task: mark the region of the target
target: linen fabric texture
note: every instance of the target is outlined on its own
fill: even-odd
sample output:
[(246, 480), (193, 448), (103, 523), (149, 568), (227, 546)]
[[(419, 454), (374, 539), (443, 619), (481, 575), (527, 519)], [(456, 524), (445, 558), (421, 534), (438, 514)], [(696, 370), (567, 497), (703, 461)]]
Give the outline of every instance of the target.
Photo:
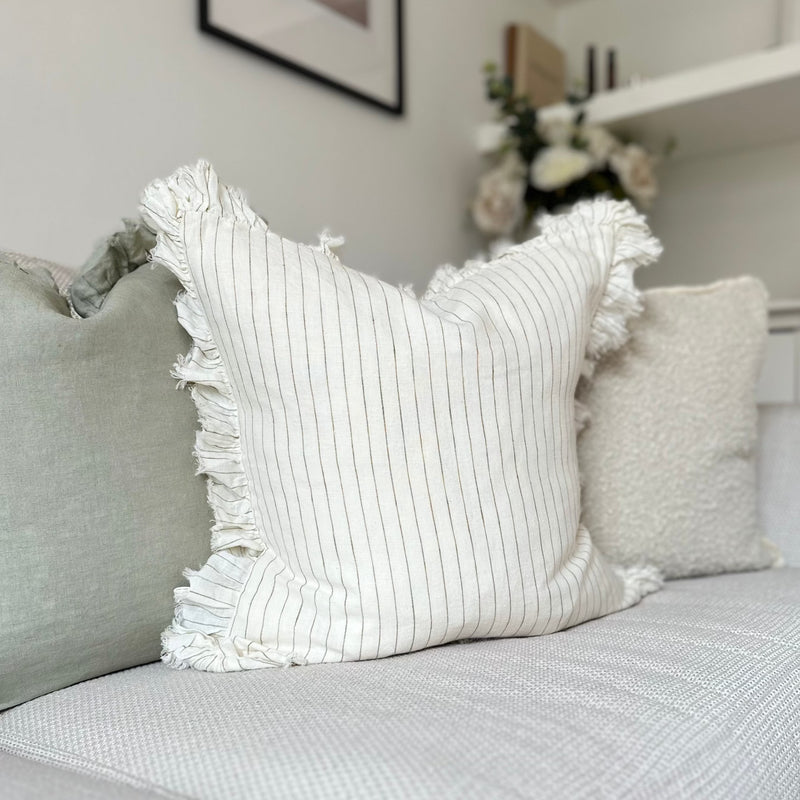
[(17, 252), (0, 250), (0, 263), (14, 266), (30, 274), (36, 274), (53, 281), (60, 293), (65, 293), (76, 276), (76, 270), (67, 266)]
[(489, 264), (440, 270), (423, 298), (345, 267), (327, 246), (298, 245), (271, 232), (235, 189), (223, 186), (210, 166), (203, 161), (145, 189), (141, 212), (158, 236), (153, 256), (176, 274), (186, 290), (177, 300), (178, 316), (194, 343), (175, 368), (176, 377), (191, 384), (201, 423), (194, 452), (208, 477), (214, 517), (211, 559), (175, 592), (175, 620), (162, 639), (167, 664), (215, 671), (377, 658), (462, 639), (546, 634), (628, 606), (659, 585), (650, 568), (616, 569), (599, 554), (579, 520), (580, 495), (575, 447), (574, 394), (586, 351), (592, 359), (621, 344), (627, 335), (624, 319), (639, 308), (632, 270), (657, 258), (660, 248), (630, 204), (604, 200), (579, 205), (571, 215), (543, 220), (544, 234)]
[(656, 565), (668, 579), (768, 567), (780, 563), (780, 553), (759, 532), (757, 504), (756, 447), (758, 420), (755, 392), (767, 336), (766, 291), (757, 278), (743, 277), (700, 287), (652, 289), (644, 293), (645, 312), (632, 323), (629, 343), (598, 366), (592, 379), (579, 386), (579, 399), (588, 409), (590, 421), (579, 437), (579, 457), (584, 487), (583, 518), (599, 548), (611, 559), (630, 566), (645, 560)]
[(189, 398), (176, 391), (167, 371), (176, 354), (188, 347), (188, 338), (176, 321), (172, 301), (180, 286), (168, 270), (144, 268), (118, 282), (93, 320), (75, 320), (52, 282), (10, 263), (0, 263), (0, 346), (4, 355), (0, 382), (0, 548), (4, 561), (0, 589), (0, 710), (82, 680), (159, 659), (159, 634), (171, 617), (171, 592), (186, 563), (200, 564), (208, 555), (207, 539), (198, 535), (209, 519), (203, 480), (195, 475), (190, 450), (197, 418)]
[(148, 251), (154, 246), (155, 240), (151, 232), (138, 220), (123, 219), (123, 228), (100, 242), (84, 264), (82, 270), (69, 287), (69, 298), (73, 309), (78, 316), (85, 318), (92, 316), (100, 310), (109, 293), (122, 277), (148, 262)]

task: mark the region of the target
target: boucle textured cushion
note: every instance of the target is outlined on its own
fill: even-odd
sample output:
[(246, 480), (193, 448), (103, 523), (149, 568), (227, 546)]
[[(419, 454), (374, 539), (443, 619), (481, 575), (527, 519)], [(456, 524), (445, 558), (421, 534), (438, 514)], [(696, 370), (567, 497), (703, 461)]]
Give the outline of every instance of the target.
[(767, 335), (765, 289), (757, 279), (745, 276), (704, 287), (654, 289), (645, 293), (645, 312), (632, 323), (629, 344), (599, 365), (592, 380), (580, 385), (579, 400), (588, 407), (590, 422), (579, 438), (579, 456), (584, 486), (583, 518), (599, 548), (613, 560), (630, 565), (645, 561), (653, 563), (670, 578), (768, 567), (779, 559), (776, 548), (761, 537), (757, 522), (755, 443), (757, 432), (755, 391)]
[(343, 266), (328, 249), (299, 245), (274, 234), (248, 207), (240, 193), (221, 185), (209, 164), (201, 162), (145, 189), (142, 211), (159, 235), (154, 257), (174, 271), (186, 289), (178, 301), (178, 316), (195, 341), (175, 373), (191, 384), (203, 426), (195, 447), (202, 468), (211, 478), (210, 497), (215, 516), (211, 560), (176, 592), (176, 618), (164, 639), (165, 660), (172, 665), (216, 670), (376, 658), (460, 639), (549, 633), (630, 605), (656, 586), (653, 570), (616, 571), (599, 555), (579, 521), (579, 491), (574, 435), (574, 392), (586, 348), (592, 358), (620, 343), (626, 335), (625, 314), (635, 309), (632, 270), (657, 256), (659, 246), (631, 205), (606, 201), (580, 205), (571, 215), (546, 221), (544, 236), (512, 250), (494, 263), (441, 272), (423, 299)]
[(208, 519), (203, 480), (195, 475), (190, 450), (197, 418), (189, 397), (176, 391), (167, 372), (177, 353), (186, 349), (189, 340), (176, 322), (172, 301), (180, 285), (163, 267), (142, 269), (117, 283), (100, 313), (91, 320), (72, 319), (66, 301), (51, 284), (13, 265), (0, 264), (0, 336), (4, 364), (0, 377), (0, 551), (3, 556), (0, 601), (0, 709), (87, 678), (159, 658), (159, 633), (171, 616), (171, 591), (186, 563), (200, 564), (208, 555), (207, 539), (201, 533)]

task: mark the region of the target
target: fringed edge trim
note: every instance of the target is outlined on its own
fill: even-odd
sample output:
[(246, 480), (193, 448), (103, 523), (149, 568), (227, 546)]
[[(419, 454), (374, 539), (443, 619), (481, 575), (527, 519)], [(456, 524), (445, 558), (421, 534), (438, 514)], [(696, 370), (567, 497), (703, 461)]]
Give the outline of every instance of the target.
[(214, 213), (265, 230), (267, 225), (249, 207), (240, 191), (221, 186), (211, 165), (201, 160), (193, 167), (182, 167), (166, 180), (155, 180), (142, 193), (140, 209), (144, 221), (158, 237), (149, 260), (163, 264), (180, 280), (184, 290), (175, 301), (179, 322), (194, 342), (186, 356), (179, 356), (172, 373), (181, 388), (189, 384), (200, 422), (194, 450), (199, 472), (208, 476), (208, 501), (215, 519), (211, 531), (211, 557), (199, 571), (186, 570), (189, 585), (175, 588), (175, 615), (172, 623), (162, 634), (162, 660), (171, 667), (218, 671), (232, 671), (270, 666), (285, 666), (290, 659), (258, 643), (230, 635), (239, 595), (256, 559), (265, 549), (265, 542), (256, 524), (248, 481), (243, 468), (238, 412), (227, 374), (200, 301), (186, 253), (182, 227), (186, 213)]
[(629, 567), (623, 567), (616, 565), (611, 566), (623, 585), (623, 595), (619, 610), (623, 610), (636, 604), (644, 597), (661, 589), (664, 584), (664, 579), (662, 574), (655, 566), (643, 564)]
[[(643, 302), (641, 293), (634, 284), (634, 274), (637, 269), (654, 263), (662, 253), (662, 245), (651, 233), (645, 216), (637, 212), (630, 201), (599, 200), (578, 202), (566, 216), (542, 215), (536, 220), (544, 237), (562, 239), (573, 232), (578, 221), (589, 227), (610, 227), (613, 232), (612, 248), (605, 287), (592, 320), (581, 372), (581, 384), (590, 383), (596, 365), (605, 355), (622, 347), (630, 336), (629, 321), (643, 312)], [(589, 409), (576, 398), (574, 414), (578, 436), (591, 421)]]
[[(643, 311), (642, 297), (633, 280), (635, 269), (654, 263), (662, 253), (662, 245), (651, 233), (644, 215), (638, 213), (630, 202), (598, 198), (576, 203), (568, 213), (561, 215), (542, 214), (537, 219), (540, 236), (509, 248), (495, 260), (500, 262), (504, 255), (527, 252), (543, 243), (556, 244), (563, 242), (570, 248), (576, 227), (591, 231), (610, 228), (613, 234), (606, 282), (591, 322), (580, 381), (590, 382), (596, 364), (603, 356), (623, 346), (629, 338), (628, 322)], [(612, 565), (623, 586), (622, 608), (627, 608), (663, 585), (662, 575), (655, 567), (647, 565), (625, 568)], [(434, 274), (423, 297), (427, 301), (496, 262), (470, 260), (460, 269), (448, 264), (439, 267)], [(575, 426), (578, 434), (591, 422), (589, 408), (576, 399), (574, 409)]]
[[(641, 294), (634, 284), (633, 275), (637, 268), (653, 264), (662, 253), (662, 245), (651, 233), (645, 216), (637, 212), (630, 201), (618, 201), (605, 198), (577, 202), (568, 213), (561, 215), (540, 214), (536, 219), (541, 235), (520, 244), (508, 248), (494, 261), (469, 260), (460, 269), (450, 264), (442, 265), (435, 271), (423, 296), (423, 300), (430, 300), (510, 254), (525, 253), (544, 242), (552, 243), (556, 240), (571, 246), (572, 237), (578, 225), (590, 232), (602, 228), (609, 228), (613, 231), (606, 283), (591, 323), (582, 372), (585, 378), (591, 377), (596, 364), (604, 355), (623, 346), (629, 337), (628, 321), (642, 312), (643, 306)], [(575, 414), (578, 427), (582, 429), (588, 421), (587, 411), (578, 407)]]
[[(573, 232), (578, 221), (590, 228), (611, 228), (613, 235), (607, 280), (591, 322), (582, 370), (581, 381), (590, 383), (596, 364), (609, 353), (619, 349), (627, 342), (630, 335), (628, 324), (631, 319), (642, 313), (644, 307), (641, 293), (634, 284), (634, 274), (637, 269), (654, 263), (660, 256), (663, 249), (661, 243), (652, 235), (644, 215), (638, 213), (630, 201), (599, 200), (578, 202), (568, 214), (561, 216), (543, 215), (537, 221), (544, 237), (562, 240)], [(653, 565), (643, 564), (627, 567), (610, 564), (624, 587), (619, 611), (639, 602), (643, 597), (659, 590), (664, 582), (662, 573)], [(590, 409), (576, 398), (574, 408), (577, 436), (591, 421)]]
[(584, 373), (590, 375), (596, 363), (606, 354), (621, 347), (629, 338), (628, 321), (643, 311), (641, 294), (634, 284), (633, 275), (637, 268), (653, 264), (662, 253), (662, 245), (651, 233), (644, 215), (638, 213), (629, 201), (618, 201), (602, 198), (577, 203), (569, 213), (564, 215), (541, 215), (537, 221), (544, 237), (562, 239), (573, 232), (579, 221), (591, 228), (611, 227), (613, 234), (612, 249), (605, 288), (592, 320), (586, 350)]
[(592, 321), (586, 349), (584, 372), (590, 375), (595, 364), (603, 355), (622, 346), (629, 336), (627, 325), (629, 319), (641, 313), (643, 307), (640, 293), (634, 285), (633, 274), (637, 268), (656, 262), (662, 251), (662, 245), (651, 233), (645, 217), (636, 211), (630, 202), (598, 198), (576, 203), (568, 213), (561, 215), (542, 214), (537, 219), (541, 235), (507, 249), (493, 261), (469, 260), (460, 268), (447, 264), (440, 266), (434, 273), (423, 296), (423, 301), (431, 299), (509, 255), (529, 252), (531, 248), (556, 239), (572, 247), (571, 240), (578, 224), (590, 231), (602, 228), (611, 228), (614, 233), (605, 287)]

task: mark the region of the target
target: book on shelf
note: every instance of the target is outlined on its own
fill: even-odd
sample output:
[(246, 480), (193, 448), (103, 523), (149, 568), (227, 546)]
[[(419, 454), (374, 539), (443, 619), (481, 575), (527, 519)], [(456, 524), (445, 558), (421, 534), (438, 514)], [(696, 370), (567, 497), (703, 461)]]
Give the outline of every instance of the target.
[(533, 106), (537, 108), (561, 102), (565, 96), (565, 83), (566, 65), (563, 51), (528, 24), (513, 24), (506, 27), (505, 42), (506, 74), (512, 78), (515, 96), (527, 96)]

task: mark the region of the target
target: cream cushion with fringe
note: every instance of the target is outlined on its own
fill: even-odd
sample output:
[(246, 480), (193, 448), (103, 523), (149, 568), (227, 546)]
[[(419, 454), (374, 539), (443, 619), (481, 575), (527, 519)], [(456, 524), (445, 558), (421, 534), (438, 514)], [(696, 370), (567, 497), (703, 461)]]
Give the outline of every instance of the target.
[(654, 563), (668, 579), (768, 567), (781, 562), (777, 548), (760, 536), (757, 512), (756, 446), (757, 428), (756, 387), (767, 337), (767, 295), (760, 280), (747, 276), (698, 287), (671, 287), (646, 291), (644, 313), (632, 323), (630, 343), (599, 365), (591, 381), (581, 382), (578, 399), (587, 407), (590, 422), (579, 437), (579, 455), (584, 488), (584, 521), (602, 552), (623, 564)]
[(543, 220), (543, 234), (490, 263), (440, 270), (423, 298), (345, 267), (325, 244), (314, 248), (279, 237), (248, 206), (240, 191), (223, 186), (208, 163), (200, 162), (146, 188), (141, 211), (159, 238), (152, 257), (172, 270), (186, 289), (177, 300), (178, 316), (195, 344), (175, 368), (176, 378), (191, 385), (201, 424), (195, 448), (201, 470), (209, 476), (209, 498), (214, 514), (211, 559), (176, 592), (176, 617), (163, 638), (163, 659), (172, 666), (216, 671), (377, 658), (462, 639), (547, 634), (626, 607), (659, 586), (658, 574), (650, 568), (619, 569), (604, 560), (579, 522), (580, 498), (575, 440), (574, 393), (586, 353), (590, 362), (625, 342), (626, 318), (640, 309), (631, 273), (661, 252), (642, 219), (629, 204), (603, 200), (578, 205), (571, 214)]

